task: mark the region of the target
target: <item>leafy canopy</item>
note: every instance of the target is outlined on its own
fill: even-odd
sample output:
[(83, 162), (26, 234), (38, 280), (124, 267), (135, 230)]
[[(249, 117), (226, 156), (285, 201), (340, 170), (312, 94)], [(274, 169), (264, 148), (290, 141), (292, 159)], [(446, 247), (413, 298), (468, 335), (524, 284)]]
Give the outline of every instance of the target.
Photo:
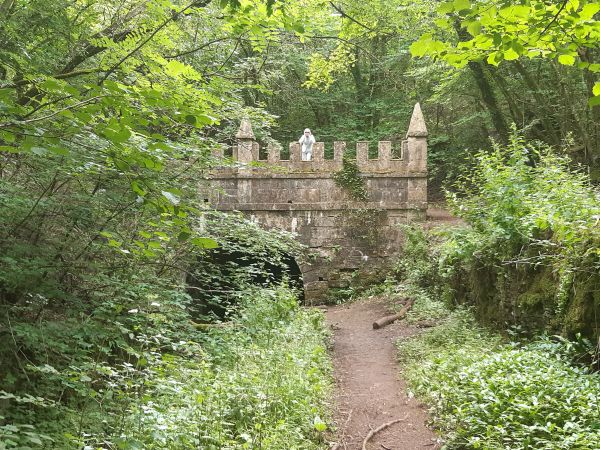
[[(499, 2), (460, 0), (442, 2), (438, 7), (434, 22), (436, 26), (434, 31), (424, 34), (411, 45), (411, 54), (418, 57), (429, 56), (440, 59), (456, 67), (463, 67), (470, 61), (486, 61), (490, 64), (497, 66), (503, 61), (511, 61), (523, 57), (531, 59), (536, 58), (557, 59), (560, 64), (571, 66), (577, 64), (578, 68), (600, 73), (600, 64), (588, 62), (584, 56), (586, 49), (596, 49), (600, 40), (600, 22), (596, 19), (600, 6), (597, 1), (575, 0), (553, 1), (526, 0), (517, 3), (505, 0)], [(600, 83), (596, 83), (593, 90), (594, 98), (590, 99), (590, 105), (600, 105)], [(457, 41), (454, 31), (460, 37)]]

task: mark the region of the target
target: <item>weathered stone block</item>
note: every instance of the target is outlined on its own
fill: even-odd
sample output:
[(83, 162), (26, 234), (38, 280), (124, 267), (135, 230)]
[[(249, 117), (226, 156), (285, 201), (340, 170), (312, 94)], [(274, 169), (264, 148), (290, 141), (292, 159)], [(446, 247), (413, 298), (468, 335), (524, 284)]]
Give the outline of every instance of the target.
[(334, 160), (324, 160), (324, 143), (313, 144), (313, 161), (301, 161), (300, 147), (298, 143), (290, 143), (290, 160), (281, 160), (279, 149), (270, 145), (267, 150), (267, 164), (249, 164), (258, 160), (259, 148), (254, 140), (250, 122), (243, 123), (238, 134), (240, 140), (233, 152), (239, 166), (210, 171), (211, 186), (202, 185), (199, 193), (218, 209), (225, 211), (242, 210), (263, 226), (292, 232), (319, 257), (313, 261), (298, 261), (304, 276), (307, 303), (323, 301), (329, 287), (347, 285), (353, 278), (354, 271), (361, 273), (377, 273), (379, 267), (384, 267), (388, 259), (400, 251), (402, 244), (402, 233), (399, 225), (412, 221), (424, 220), (427, 206), (427, 131), (419, 105), (416, 104), (406, 140), (402, 142), (402, 159), (392, 159), (392, 143), (388, 141), (378, 142), (378, 159), (368, 159), (368, 142), (358, 142), (356, 161), (370, 196), (366, 202), (356, 201), (334, 181), (333, 175), (343, 168), (342, 157), (346, 147), (346, 142), (333, 142)]

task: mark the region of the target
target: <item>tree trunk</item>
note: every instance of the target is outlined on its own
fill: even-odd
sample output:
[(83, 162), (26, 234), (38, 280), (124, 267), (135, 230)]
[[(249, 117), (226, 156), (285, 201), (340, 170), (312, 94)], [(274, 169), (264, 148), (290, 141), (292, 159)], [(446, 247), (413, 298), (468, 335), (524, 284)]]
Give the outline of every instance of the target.
[[(487, 77), (484, 68), (483, 63), (475, 61), (469, 61), (468, 66), (481, 94), (483, 101), (491, 117), (492, 122), (499, 137), (502, 141), (506, 142), (508, 138), (508, 128), (502, 112), (497, 100), (494, 90)], [(457, 19), (454, 23), (454, 27), (460, 42), (467, 42), (470, 38), (468, 32), (460, 26), (460, 23)]]

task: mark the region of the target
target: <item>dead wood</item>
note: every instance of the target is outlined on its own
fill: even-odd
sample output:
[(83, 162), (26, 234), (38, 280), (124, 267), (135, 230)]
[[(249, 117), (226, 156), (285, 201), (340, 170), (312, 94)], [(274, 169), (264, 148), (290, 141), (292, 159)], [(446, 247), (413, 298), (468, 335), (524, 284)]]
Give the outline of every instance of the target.
[(404, 307), (396, 314), (386, 316), (373, 322), (373, 329), (379, 329), (397, 320), (404, 318), (404, 317), (414, 304), (414, 300), (410, 298), (406, 303)]
[(370, 439), (376, 434), (381, 431), (394, 424), (399, 422), (404, 421), (407, 419), (408, 415), (407, 414), (404, 418), (396, 419), (381, 425), (377, 428), (375, 429), (370, 431), (365, 438), (362, 445), (362, 450), (367, 450), (367, 444)]

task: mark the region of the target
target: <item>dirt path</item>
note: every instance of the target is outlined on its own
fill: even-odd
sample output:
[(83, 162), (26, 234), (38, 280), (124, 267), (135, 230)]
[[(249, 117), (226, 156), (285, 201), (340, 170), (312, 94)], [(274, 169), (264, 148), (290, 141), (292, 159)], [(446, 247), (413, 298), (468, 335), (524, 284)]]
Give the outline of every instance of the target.
[(340, 450), (360, 450), (364, 439), (370, 430), (396, 419), (404, 419), (376, 434), (369, 442), (367, 449), (389, 450), (439, 449), (435, 433), (426, 427), (427, 413), (416, 400), (407, 398), (405, 381), (400, 378), (394, 343), (399, 337), (412, 335), (417, 330), (400, 321), (379, 330), (372, 330), (372, 322), (388, 313), (383, 300), (373, 299), (327, 308), (327, 320), (334, 330), (334, 373), (336, 381), (335, 403), (336, 409), (336, 421), (338, 429), (336, 440)]

